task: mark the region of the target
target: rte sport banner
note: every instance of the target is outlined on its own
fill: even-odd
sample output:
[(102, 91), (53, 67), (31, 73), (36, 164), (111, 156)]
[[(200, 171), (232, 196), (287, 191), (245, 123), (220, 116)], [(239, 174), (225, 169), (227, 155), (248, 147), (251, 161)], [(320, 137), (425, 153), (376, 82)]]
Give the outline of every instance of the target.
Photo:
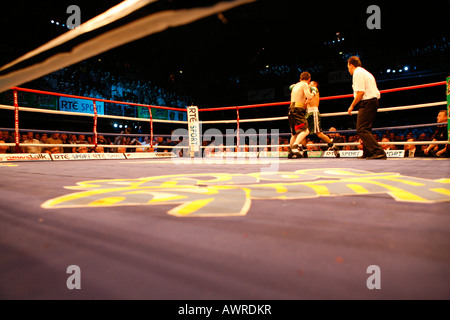
[[(59, 110), (61, 111), (74, 112), (94, 114), (93, 101), (91, 100), (80, 99), (65, 97), (59, 97)], [(104, 115), (104, 102), (100, 101), (96, 101), (97, 115)]]

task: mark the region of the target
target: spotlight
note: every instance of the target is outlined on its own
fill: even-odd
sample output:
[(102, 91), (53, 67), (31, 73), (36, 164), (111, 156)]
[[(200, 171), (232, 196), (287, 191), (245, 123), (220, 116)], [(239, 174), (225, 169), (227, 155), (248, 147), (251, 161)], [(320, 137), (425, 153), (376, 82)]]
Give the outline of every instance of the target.
[(114, 128), (117, 128), (119, 126), (117, 125), (119, 124), (115, 123), (113, 124)]
[(409, 69), (408, 65), (407, 67), (406, 65), (404, 68), (404, 71), (408, 71)]
[(391, 71), (391, 69), (387, 69), (387, 71), (385, 72), (390, 73)]

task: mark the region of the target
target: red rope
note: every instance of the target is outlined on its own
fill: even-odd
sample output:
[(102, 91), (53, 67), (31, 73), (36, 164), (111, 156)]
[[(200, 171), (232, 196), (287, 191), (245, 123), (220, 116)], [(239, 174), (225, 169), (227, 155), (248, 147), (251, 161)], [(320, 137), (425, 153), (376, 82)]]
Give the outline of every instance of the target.
[[(157, 106), (141, 104), (126, 102), (102, 99), (91, 98), (66, 94), (55, 93), (46, 91), (25, 88), (13, 87), (10, 89), (21, 91), (49, 95), (66, 97), (89, 100), (128, 105), (135, 106), (150, 107), (168, 110), (181, 111), (186, 112), (185, 109)], [(282, 105), (287, 105), (291, 102), (276, 102), (274, 103), (269, 103), (227, 107), (199, 109), (199, 112), (208, 111), (216, 111), (233, 110), (239, 107), (240, 109), (263, 107), (277, 106)], [(446, 84), (446, 81), (432, 83), (391, 89), (381, 90), (380, 93), (387, 93), (418, 89), (427, 88)], [(354, 94), (347, 94), (345, 95), (340, 95), (325, 97), (320, 98), (321, 101), (346, 98), (352, 98)]]
[(442, 82), (428, 83), (430, 84), (419, 85), (404, 87), (397, 88), (391, 89), (382, 90), (379, 92), (384, 93), (388, 93), (401, 91), (408, 90), (419, 89), (432, 87), (446, 84), (446, 81), (440, 81)]
[(66, 94), (57, 93), (46, 91), (31, 89), (25, 88), (13, 87), (10, 89), (21, 91), (42, 94), (56, 96), (66, 97), (79, 99), (90, 100), (119, 104), (126, 105), (157, 108), (162, 109), (168, 110), (181, 111), (186, 112), (186, 110), (184, 109), (168, 107), (160, 106), (147, 105), (143, 104), (134, 103), (119, 101), (110, 100), (93, 98)]
[[(275, 103), (271, 103), (259, 104), (239, 106), (239, 107), (235, 106), (229, 107), (213, 108), (199, 109), (199, 111), (217, 111), (232, 110), (238, 108), (244, 109), (245, 108), (251, 108), (266, 107), (270, 106), (287, 105), (291, 102), (277, 102)], [(386, 93), (397, 92), (401, 91), (418, 89), (427, 88), (446, 84), (446, 81), (440, 81), (442, 82), (428, 83), (430, 84), (419, 85), (404, 87), (396, 88), (392, 89), (380, 90), (380, 93)], [(353, 94), (347, 94), (345, 95), (340, 95), (325, 97), (320, 98), (321, 101), (330, 100), (346, 98), (353, 98)]]
[(263, 107), (274, 106), (283, 105), (287, 105), (291, 103), (289, 102), (276, 102), (274, 103), (256, 104), (252, 105), (234, 106), (229, 107), (211, 108), (199, 109), (199, 113), (201, 111), (218, 111), (229, 110), (233, 110), (237, 108), (244, 109), (248, 108)]

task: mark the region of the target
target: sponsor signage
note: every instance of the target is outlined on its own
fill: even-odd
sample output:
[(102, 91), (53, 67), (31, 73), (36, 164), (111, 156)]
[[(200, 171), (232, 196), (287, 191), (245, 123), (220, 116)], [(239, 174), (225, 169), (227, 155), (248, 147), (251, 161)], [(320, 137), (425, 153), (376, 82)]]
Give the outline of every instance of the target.
[[(94, 110), (93, 101), (91, 100), (78, 99), (65, 97), (59, 97), (59, 110), (61, 111), (94, 114)], [(98, 115), (104, 115), (104, 103), (101, 101), (96, 101), (96, 107)]]
[[(28, 107), (45, 109), (56, 110), (58, 109), (58, 99), (56, 96), (52, 96), (33, 93), (19, 91), (17, 92), (18, 98), (18, 103), (20, 107)], [(10, 90), (0, 94), (0, 102), (9, 105), (14, 105), (13, 92)]]
[(125, 159), (125, 157), (123, 153), (58, 153), (56, 154), (52, 154), (51, 156), (52, 160), (58, 161), (71, 160), (89, 160), (110, 159)]
[(196, 152), (200, 151), (200, 143), (201, 139), (200, 135), (201, 135), (199, 127), (199, 121), (198, 108), (195, 106), (191, 106), (187, 108), (188, 129), (189, 135), (189, 144), (191, 152), (191, 157), (195, 156), (194, 155), (194, 152)]
[[(339, 151), (341, 159), (342, 158), (354, 158), (359, 157), (363, 155), (363, 151), (361, 150), (341, 150)], [(389, 158), (403, 158), (406, 151), (402, 150), (386, 150), (386, 156)], [(332, 151), (325, 151), (323, 157), (330, 157), (335, 158), (334, 152)]]
[[(363, 155), (363, 151), (361, 150), (341, 150), (339, 151), (341, 159), (342, 158), (356, 158)], [(325, 151), (323, 157), (327, 158), (328, 157), (336, 158), (335, 157), (334, 151)]]
[(0, 154), (0, 161), (47, 161), (52, 160), (49, 154), (47, 153), (41, 153), (29, 154), (23, 153), (20, 153), (16, 154)]
[(172, 152), (152, 152), (154, 153), (146, 152), (140, 152), (136, 153), (126, 153), (124, 154), (127, 159), (145, 159), (164, 158), (171, 158), (178, 157)]

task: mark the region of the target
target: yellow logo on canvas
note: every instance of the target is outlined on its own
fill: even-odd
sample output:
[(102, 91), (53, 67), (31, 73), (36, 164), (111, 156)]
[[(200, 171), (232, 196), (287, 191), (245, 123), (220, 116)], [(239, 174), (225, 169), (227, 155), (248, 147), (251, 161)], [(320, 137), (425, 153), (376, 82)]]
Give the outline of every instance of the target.
[(214, 173), (202, 174), (183, 174), (158, 176), (135, 179), (119, 179), (84, 181), (66, 189), (80, 191), (49, 200), (42, 204), (43, 208), (105, 207), (112, 206), (151, 205), (171, 205), (168, 214), (178, 216), (233, 216), (246, 215), (250, 208), (252, 201), (272, 199), (277, 200), (292, 200), (351, 195), (387, 194), (397, 201), (424, 203), (433, 203), (450, 201), (450, 179), (446, 178), (434, 180), (406, 176), (396, 173), (375, 173), (353, 169), (335, 169), (308, 169), (291, 172), (261, 172), (245, 174)]

